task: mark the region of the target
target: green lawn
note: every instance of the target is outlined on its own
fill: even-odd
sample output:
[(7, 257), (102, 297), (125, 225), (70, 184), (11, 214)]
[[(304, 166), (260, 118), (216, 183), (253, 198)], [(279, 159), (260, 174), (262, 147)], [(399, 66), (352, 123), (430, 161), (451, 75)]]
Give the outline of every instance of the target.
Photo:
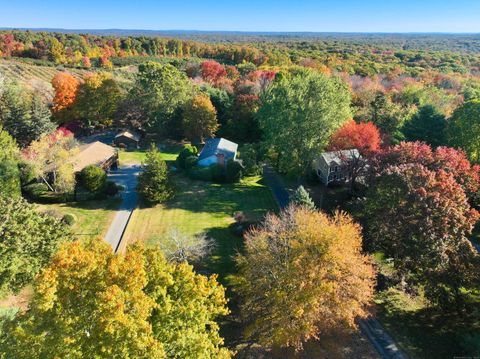
[(55, 204), (43, 204), (38, 206), (41, 211), (54, 211), (63, 215), (68, 213), (74, 215), (76, 220), (72, 228), (73, 233), (80, 238), (85, 238), (103, 236), (106, 232), (114, 216), (116, 210), (120, 204), (121, 200), (118, 198), (111, 198), (111, 199), (69, 203)]
[(205, 233), (217, 242), (217, 249), (210, 259), (207, 266), (211, 271), (219, 274), (221, 279), (227, 282), (234, 269), (231, 256), (235, 254), (241, 243), (241, 239), (233, 234), (229, 226), (234, 223), (233, 214), (238, 211), (243, 211), (250, 221), (260, 221), (268, 211), (275, 211), (277, 207), (270, 191), (262, 182), (260, 176), (247, 178), (237, 184), (216, 184), (199, 181), (193, 181), (178, 173), (173, 179), (176, 186), (176, 197), (168, 203), (151, 208), (142, 206), (134, 212), (125, 235), (128, 243), (140, 240), (153, 245), (160, 242), (164, 234), (171, 229), (176, 229), (187, 234)]
[[(123, 150), (119, 151), (119, 157), (120, 165), (125, 164), (139, 164), (145, 159), (146, 151), (145, 149), (140, 149), (136, 150)], [(166, 161), (175, 161), (178, 154), (181, 150), (183, 146), (177, 145), (169, 145), (160, 149), (161, 155), (162, 153), (162, 158)]]

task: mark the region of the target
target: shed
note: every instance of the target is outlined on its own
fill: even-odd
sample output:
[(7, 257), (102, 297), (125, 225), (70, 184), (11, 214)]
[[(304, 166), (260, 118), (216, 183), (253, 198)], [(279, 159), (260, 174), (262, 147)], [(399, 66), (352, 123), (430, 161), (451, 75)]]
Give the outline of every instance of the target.
[(121, 144), (123, 144), (129, 148), (138, 148), (139, 146), (139, 142), (141, 138), (141, 136), (138, 132), (131, 130), (126, 130), (117, 134), (114, 139), (114, 143), (117, 147)]
[(206, 167), (211, 165), (217, 163), (224, 166), (228, 160), (235, 160), (237, 154), (238, 144), (230, 141), (223, 138), (213, 138), (207, 140), (202, 150), (199, 155), (198, 162), (198, 166)]

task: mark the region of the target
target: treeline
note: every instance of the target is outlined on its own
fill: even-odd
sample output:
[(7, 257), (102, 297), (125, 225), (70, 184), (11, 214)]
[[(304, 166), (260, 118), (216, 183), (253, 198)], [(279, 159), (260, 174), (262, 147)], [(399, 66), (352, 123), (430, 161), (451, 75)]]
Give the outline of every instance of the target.
[[(338, 38), (281, 37), (274, 41), (265, 41), (253, 38), (251, 42), (240, 41), (236, 43), (222, 42), (202, 42), (186, 39), (145, 36), (106, 36), (83, 34), (22, 31), (0, 31), (0, 57), (13, 57), (30, 58), (54, 63), (87, 68), (92, 67), (111, 68), (118, 58), (141, 57), (161, 57), (214, 59), (222, 63), (231, 65), (249, 62), (259, 66), (288, 66), (310, 60), (336, 71), (365, 76), (370, 76), (398, 69), (415, 76), (426, 70), (434, 70), (445, 73), (456, 72), (478, 74), (480, 67), (480, 56), (477, 50), (463, 52), (461, 43), (476, 43), (474, 39), (458, 41), (448, 37), (447, 45), (454, 43), (459, 46), (452, 46), (453, 51), (438, 45), (441, 41), (434, 37), (419, 41), (427, 41), (425, 46), (412, 45), (412, 39), (403, 40), (389, 40), (390, 36), (364, 37)], [(430, 47), (428, 41), (433, 41), (436, 45)]]

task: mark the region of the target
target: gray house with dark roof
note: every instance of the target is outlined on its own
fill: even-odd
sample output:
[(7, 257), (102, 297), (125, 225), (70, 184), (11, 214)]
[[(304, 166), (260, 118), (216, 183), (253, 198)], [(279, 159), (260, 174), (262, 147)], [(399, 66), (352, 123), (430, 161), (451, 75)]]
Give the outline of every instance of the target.
[(235, 160), (237, 154), (238, 144), (230, 141), (223, 138), (213, 138), (207, 140), (202, 150), (199, 155), (198, 161), (198, 165), (204, 167), (209, 166), (213, 164), (219, 164), (224, 166), (229, 159)]
[(352, 175), (350, 166), (348, 165), (350, 161), (358, 160), (361, 158), (357, 149), (350, 149), (348, 150), (334, 151), (322, 153), (313, 163), (313, 167), (322, 183), (325, 185), (332, 183), (346, 182), (350, 181)]

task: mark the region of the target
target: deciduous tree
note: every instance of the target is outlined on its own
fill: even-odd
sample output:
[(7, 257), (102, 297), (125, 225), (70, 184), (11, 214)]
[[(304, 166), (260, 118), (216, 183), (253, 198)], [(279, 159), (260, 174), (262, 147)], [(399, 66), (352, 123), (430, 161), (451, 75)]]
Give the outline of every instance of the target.
[(80, 83), (74, 76), (66, 72), (58, 72), (52, 80), (52, 85), (55, 91), (55, 95), (53, 99), (52, 111), (57, 120), (63, 122), (68, 122), (71, 118), (73, 114), (72, 112), (72, 108), (76, 98)]
[(370, 259), (361, 253), (362, 240), (360, 227), (346, 214), (338, 213), (331, 217), (319, 212), (302, 207), (291, 206), (279, 215), (269, 214), (262, 225), (247, 234), (245, 240), (245, 254), (237, 255), (236, 260), (240, 270), (241, 280), (238, 290), (242, 298), (242, 307), (243, 316), (247, 323), (245, 336), (259, 340), (261, 344), (268, 346), (292, 346), (300, 350), (304, 342), (312, 338), (321, 339), (321, 335), (334, 327), (354, 326), (354, 318), (366, 316), (365, 307), (370, 303), (373, 294), (374, 272)]
[(199, 94), (187, 101), (183, 109), (183, 127), (186, 138), (195, 143), (202, 143), (207, 138), (213, 137), (218, 128), (218, 124), (216, 114), (216, 110), (208, 96), (203, 94)]
[(206, 60), (201, 65), (201, 74), (203, 79), (208, 82), (212, 84), (216, 84), (223, 78), (227, 76), (227, 73), (224, 66), (217, 62), (213, 60)]
[(4, 294), (9, 291), (16, 291), (32, 281), (42, 268), (46, 266), (62, 242), (69, 240), (70, 236), (68, 228), (55, 218), (38, 212), (37, 208), (22, 199), (14, 199), (9, 196), (0, 196), (0, 293)]
[(419, 108), (418, 112), (405, 122), (403, 126), (402, 131), (405, 136), (405, 139), (409, 141), (421, 141), (427, 143), (433, 147), (445, 145), (446, 144), (445, 135), (445, 130), (447, 123), (444, 115), (437, 111), (435, 107), (431, 105), (426, 105)]
[(328, 149), (332, 151), (336, 151), (356, 148), (362, 156), (367, 156), (379, 150), (381, 141), (380, 132), (372, 122), (362, 123), (357, 123), (352, 120), (346, 123), (335, 132), (330, 139), (330, 141)]
[(466, 102), (455, 110), (448, 122), (447, 133), (447, 139), (450, 145), (454, 147), (460, 147), (466, 152), (470, 160), (476, 162), (480, 162), (480, 99), (477, 99)]
[(299, 173), (306, 173), (309, 169), (313, 160), (326, 146), (331, 135), (350, 117), (350, 96), (346, 84), (337, 78), (332, 78), (308, 69), (303, 69), (289, 75), (283, 75), (270, 86), (261, 96), (261, 106), (257, 114), (263, 134), (265, 146), (276, 154), (277, 158), (276, 165), (282, 172)]

